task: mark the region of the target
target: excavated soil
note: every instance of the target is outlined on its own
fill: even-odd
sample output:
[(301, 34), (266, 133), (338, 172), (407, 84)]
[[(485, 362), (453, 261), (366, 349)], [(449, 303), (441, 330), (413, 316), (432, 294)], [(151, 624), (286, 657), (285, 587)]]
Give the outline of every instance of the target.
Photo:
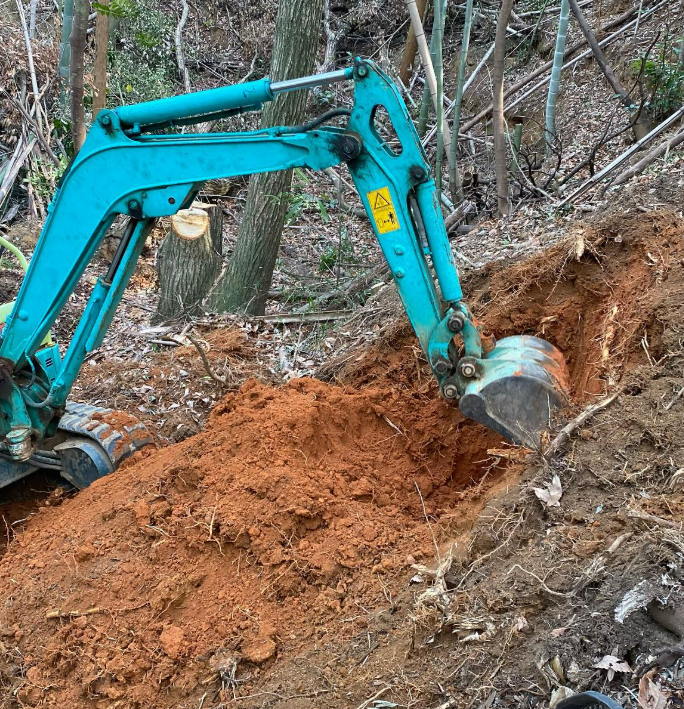
[[(632, 448), (635, 460), (677, 449), (682, 416), (674, 406), (658, 441), (642, 436), (654, 387), (679, 380), (684, 286), (684, 225), (676, 215), (667, 212), (625, 217), (578, 229), (567, 242), (528, 261), (479, 273), (469, 285), (473, 305), (496, 335), (539, 333), (561, 348), (570, 364), (575, 404), (582, 406), (615, 385), (629, 386), (620, 406), (631, 426), (608, 425), (573, 442), (571, 466), (561, 470), (567, 510), (543, 510), (524, 485), (549, 470), (520, 462), (524, 456), (441, 400), (414, 343), (401, 328), (341, 374), (337, 386), (306, 378), (276, 389), (251, 379), (216, 405), (204, 432), (168, 448), (141, 451), (115, 474), (55, 506), (41, 508), (11, 542), (0, 564), (0, 706), (139, 707), (219, 707), (240, 699), (239, 707), (357, 707), (373, 695), (408, 706), (432, 707), (452, 697), (452, 706), (514, 706), (538, 706), (552, 690), (529, 679), (555, 653), (574, 671), (615, 648), (583, 645), (602, 624), (586, 610), (606, 613), (621, 585), (602, 601), (598, 572), (583, 587), (568, 585), (574, 573), (627, 527), (623, 502), (639, 494), (621, 468), (613, 465), (617, 451)], [(454, 607), (416, 603), (415, 594), (429, 586), (435, 555), (442, 560), (455, 539), (460, 551), (442, 582), (453, 591)], [(619, 577), (626, 589), (648, 565), (645, 558)], [(580, 634), (557, 632), (547, 650), (549, 629), (583, 623)], [(632, 647), (664, 637), (646, 632), (643, 618)], [(648, 493), (650, 514), (670, 515), (656, 495)], [(462, 640), (475, 632), (483, 646), (472, 654)], [(600, 671), (580, 676), (585, 687), (601, 685)], [(659, 489), (663, 493), (669, 468), (658, 457)], [(636, 559), (641, 544), (636, 537), (621, 550)], [(528, 626), (543, 636), (520, 643)], [(604, 630), (618, 646), (624, 636)], [(515, 571), (508, 553), (526, 572)]]

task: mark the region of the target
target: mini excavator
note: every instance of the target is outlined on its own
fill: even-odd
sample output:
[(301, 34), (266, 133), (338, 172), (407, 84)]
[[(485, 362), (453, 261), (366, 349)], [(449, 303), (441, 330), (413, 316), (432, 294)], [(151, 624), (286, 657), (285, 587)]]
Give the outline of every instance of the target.
[[(427, 159), (406, 107), (395, 84), (373, 62), (357, 59), (351, 68), (279, 82), (261, 80), (101, 111), (89, 132), (86, 141), (60, 181), (16, 301), (0, 307), (0, 488), (41, 468), (54, 469), (79, 489), (115, 470), (122, 460), (152, 440), (144, 425), (133, 420), (125, 424), (113, 411), (68, 401), (69, 392), (87, 355), (101, 345), (155, 220), (189, 207), (206, 180), (301, 167), (317, 171), (346, 163), (372, 225), (415, 333), (444, 398), (458, 404), (462, 413), (518, 444), (535, 445), (554, 410), (565, 402), (569, 377), (560, 351), (535, 336), (485, 337), (464, 299)], [(259, 109), (281, 94), (344, 81), (354, 82), (353, 108), (337, 108), (302, 126), (271, 128), (247, 132), (185, 133), (173, 129)], [(95, 285), (64, 356), (50, 331), (110, 227), (118, 216), (129, 217), (115, 255)], [(383, 138), (379, 115), (393, 127), (391, 140)], [(330, 125), (332, 118), (342, 118), (346, 126)]]

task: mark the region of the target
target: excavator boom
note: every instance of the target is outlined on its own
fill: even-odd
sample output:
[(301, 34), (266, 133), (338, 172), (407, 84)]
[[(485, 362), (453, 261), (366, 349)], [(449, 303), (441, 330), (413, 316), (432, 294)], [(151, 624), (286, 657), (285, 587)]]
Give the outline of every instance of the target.
[[(155, 220), (189, 206), (206, 180), (299, 167), (319, 170), (346, 163), (387, 261), (408, 316), (444, 397), (461, 403), (461, 410), (517, 442), (535, 443), (553, 408), (562, 404), (567, 377), (561, 354), (545, 341), (527, 337), (506, 338), (490, 351), (483, 347), (482, 335), (465, 302), (426, 157), (397, 86), (371, 62), (357, 60), (352, 68), (275, 84), (267, 79), (100, 112), (83, 146), (66, 172), (50, 206), (44, 228), (10, 316), (5, 321), (0, 344), (0, 472), (36, 459), (59, 431), (71, 388), (86, 355), (101, 344)], [(351, 110), (340, 109), (326, 115), (348, 117), (344, 128), (327, 125), (326, 116), (305, 126), (272, 128), (250, 132), (193, 134), (159, 131), (258, 109), (279, 94), (338, 81), (354, 81), (354, 103)], [(116, 216), (128, 215), (129, 221), (111, 265), (97, 281), (65, 356), (46, 337)], [(68, 468), (66, 440), (53, 449)]]

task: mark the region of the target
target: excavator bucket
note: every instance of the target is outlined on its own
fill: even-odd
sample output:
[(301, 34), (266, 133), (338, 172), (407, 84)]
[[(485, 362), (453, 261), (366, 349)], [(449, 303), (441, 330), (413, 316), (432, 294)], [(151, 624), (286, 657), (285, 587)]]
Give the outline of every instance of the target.
[(559, 350), (545, 340), (531, 336), (512, 336), (501, 340), (481, 361), (482, 369), (478, 377), (468, 384), (459, 404), (460, 410), (468, 417), (480, 422), (516, 443), (535, 448), (539, 446), (542, 431), (548, 427), (553, 410), (566, 404), (569, 391), (569, 376), (565, 362)]

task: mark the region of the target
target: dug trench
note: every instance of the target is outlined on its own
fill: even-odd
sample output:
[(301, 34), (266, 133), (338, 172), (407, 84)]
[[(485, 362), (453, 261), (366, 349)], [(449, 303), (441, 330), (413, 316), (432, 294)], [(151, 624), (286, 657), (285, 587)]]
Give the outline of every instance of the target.
[[(251, 380), (217, 404), (203, 432), (176, 445), (141, 452), (115, 473), (55, 506), (41, 508), (11, 542), (0, 564), (0, 706), (143, 707), (217, 707), (241, 697), (240, 706), (355, 707), (375, 694), (416, 706), (434, 706), (450, 685), (468, 687), (476, 675), (486, 700), (496, 677), (508, 683), (534, 670), (540, 644), (525, 654), (516, 640), (538, 611), (547, 630), (560, 622), (558, 608), (535, 602), (540, 588), (525, 575), (509, 576), (500, 565), (519, 552), (529, 561), (544, 546), (549, 514), (525, 487), (540, 470), (535, 452), (527, 457), (440, 400), (414, 341), (403, 324), (352, 365), (339, 369), (335, 383), (302, 378), (277, 389)], [(670, 212), (614, 218), (599, 225), (576, 227), (569, 239), (528, 261), (486, 269), (469, 279), (470, 300), (488, 328), (498, 336), (529, 333), (545, 337), (564, 352), (572, 374), (574, 408), (580, 408), (618, 386), (628, 386), (635, 397), (643, 368), (679, 364), (684, 283), (682, 221)], [(486, 682), (487, 662), (462, 642), (464, 631), (487, 647), (497, 670)], [(566, 495), (576, 511), (595, 507), (602, 498), (593, 485), (589, 501)], [(577, 439), (602, 455), (613, 444), (607, 439)], [(464, 688), (462, 700), (449, 706), (468, 706), (481, 696)], [(568, 551), (546, 547), (560, 569)], [(545, 696), (537, 684), (527, 688), (533, 704)], [(493, 645), (490, 631), (515, 618)], [(604, 498), (615, 494), (617, 482), (609, 482)]]

